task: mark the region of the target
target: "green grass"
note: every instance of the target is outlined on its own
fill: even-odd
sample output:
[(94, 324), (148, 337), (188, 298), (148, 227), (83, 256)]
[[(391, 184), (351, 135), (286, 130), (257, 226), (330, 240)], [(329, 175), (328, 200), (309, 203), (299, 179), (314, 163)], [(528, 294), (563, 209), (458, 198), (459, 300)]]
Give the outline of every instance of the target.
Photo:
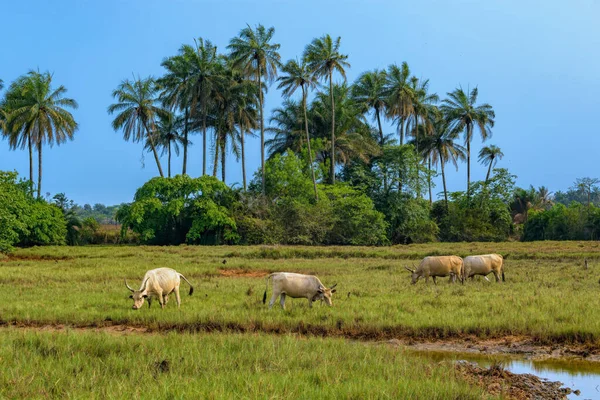
[(262, 398), (267, 399), (318, 399), (322, 398), (357, 399), (383, 398), (398, 399), (477, 399), (486, 398), (481, 389), (469, 386), (457, 377), (449, 362), (434, 363), (386, 345), (369, 345), (337, 339), (310, 338), (303, 339), (292, 336), (225, 334), (194, 335), (190, 334), (114, 335), (103, 333), (70, 331), (58, 333), (10, 329), (1, 330), (0, 361), (3, 370), (0, 376), (0, 398), (114, 398), (181, 399), (185, 398), (224, 399)]
[[(442, 338), (471, 334), (480, 337), (497, 337), (508, 334), (530, 336), (544, 343), (585, 343), (600, 346), (600, 244), (596, 242), (537, 242), (533, 243), (449, 243), (376, 248), (362, 247), (143, 247), (49, 247), (18, 250), (11, 258), (0, 261), (0, 321), (35, 325), (59, 323), (80, 326), (127, 324), (162, 330), (188, 331), (293, 332), (339, 336), (361, 339), (382, 339), (401, 336), (421, 338)], [(507, 283), (499, 284), (480, 281), (451, 285), (444, 281), (436, 286), (422, 282), (410, 286), (410, 276), (402, 266), (415, 264), (424, 256), (432, 254), (477, 254), (496, 251), (509, 256), (505, 262)], [(316, 274), (326, 286), (338, 282), (333, 308), (317, 305), (311, 310), (304, 299), (287, 299), (287, 310), (283, 311), (277, 306), (269, 311), (261, 302), (266, 280), (255, 277), (224, 277), (218, 272), (221, 268), (268, 272), (289, 271)], [(188, 297), (186, 284), (182, 283), (182, 307), (177, 311), (173, 298), (165, 311), (156, 308), (134, 311), (122, 278), (137, 286), (146, 270), (165, 266), (175, 268), (195, 284), (196, 291), (193, 297)], [(583, 258), (590, 260), (590, 270), (583, 270)]]

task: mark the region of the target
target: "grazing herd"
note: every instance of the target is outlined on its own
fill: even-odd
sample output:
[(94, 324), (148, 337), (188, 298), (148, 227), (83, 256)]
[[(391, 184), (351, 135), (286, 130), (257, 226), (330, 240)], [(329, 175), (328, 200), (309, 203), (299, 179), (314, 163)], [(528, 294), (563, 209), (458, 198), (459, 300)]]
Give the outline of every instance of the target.
[[(493, 273), (497, 282), (505, 280), (503, 257), (498, 254), (468, 256), (463, 259), (457, 256), (429, 256), (424, 258), (417, 267), (412, 268), (405, 267), (411, 274), (412, 284), (416, 284), (419, 278), (424, 278), (427, 283), (431, 276), (435, 285), (437, 277), (450, 277), (450, 281), (454, 283), (458, 279), (463, 283), (469, 276), (473, 281), (474, 275), (482, 275), (487, 281), (487, 275)], [(321, 300), (332, 307), (332, 296), (336, 291), (337, 283), (328, 288), (322, 284), (317, 276), (285, 272), (270, 273), (266, 278), (266, 287), (263, 297), (263, 305), (266, 301), (269, 281), (271, 279), (273, 293), (269, 303), (269, 309), (273, 306), (279, 296), (281, 305), (284, 309), (286, 297), (297, 298), (306, 298), (310, 308), (313, 302)], [(146, 272), (139, 290), (134, 290), (125, 282), (126, 287), (132, 292), (130, 298), (134, 300), (133, 310), (137, 310), (142, 307), (145, 299), (147, 299), (149, 308), (153, 298), (157, 298), (162, 309), (168, 303), (168, 295), (174, 292), (178, 308), (181, 303), (179, 290), (181, 279), (185, 280), (190, 287), (189, 295), (192, 295), (194, 288), (184, 276), (171, 268), (158, 268)]]

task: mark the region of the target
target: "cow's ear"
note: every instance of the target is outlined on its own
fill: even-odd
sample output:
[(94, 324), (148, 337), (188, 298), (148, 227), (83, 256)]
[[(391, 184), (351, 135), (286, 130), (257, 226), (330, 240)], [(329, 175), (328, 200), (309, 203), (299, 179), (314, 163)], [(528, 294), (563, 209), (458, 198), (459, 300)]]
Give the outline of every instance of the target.
[(143, 295), (143, 298), (147, 298), (149, 296), (147, 295)]
[(333, 289), (332, 288), (331, 293), (335, 293), (337, 290), (338, 289)]
[(129, 298), (132, 299), (133, 299), (133, 295), (130, 295)]

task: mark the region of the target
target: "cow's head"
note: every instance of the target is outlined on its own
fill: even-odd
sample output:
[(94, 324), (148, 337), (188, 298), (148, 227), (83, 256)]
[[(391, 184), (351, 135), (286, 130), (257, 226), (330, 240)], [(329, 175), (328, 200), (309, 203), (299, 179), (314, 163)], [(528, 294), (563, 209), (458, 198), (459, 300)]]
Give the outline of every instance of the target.
[(126, 287), (133, 293), (129, 296), (134, 302), (133, 309), (136, 310), (142, 307), (143, 303), (144, 303), (144, 299), (148, 297), (146, 290), (148, 279), (146, 279), (143, 285), (141, 290), (135, 290), (129, 286), (125, 279), (125, 283)]
[(332, 306), (332, 294), (336, 292), (335, 286), (336, 288), (337, 284), (337, 283), (330, 288), (320, 287), (317, 292), (317, 294), (313, 297), (313, 301), (321, 300), (325, 302), (327, 305)]
[(412, 284), (416, 284), (420, 276), (421, 275), (416, 272), (416, 268), (412, 269), (409, 269), (411, 268), (405, 266), (405, 269), (412, 273), (411, 274), (413, 275), (411, 276), (412, 280), (411, 282)]

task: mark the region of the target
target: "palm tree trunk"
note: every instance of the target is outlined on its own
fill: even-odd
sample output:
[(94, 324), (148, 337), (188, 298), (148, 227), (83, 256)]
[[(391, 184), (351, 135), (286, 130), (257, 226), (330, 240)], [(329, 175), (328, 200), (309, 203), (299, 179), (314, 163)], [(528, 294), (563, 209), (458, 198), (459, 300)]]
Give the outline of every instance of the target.
[(206, 152), (207, 146), (206, 123), (206, 110), (204, 110), (203, 113), (203, 162), (202, 175), (206, 175), (206, 168), (207, 150)]
[(32, 135), (28, 134), (28, 141), (29, 161), (29, 170), (30, 190), (33, 195), (33, 156), (32, 141), (31, 136)]
[(428, 178), (429, 196), (429, 201), (431, 206), (432, 204), (432, 191), (431, 172), (431, 155), (430, 153), (428, 160), (428, 169), (429, 169), (428, 174)]
[(187, 172), (187, 163), (188, 141), (188, 126), (189, 112), (189, 108), (187, 107), (186, 106), (185, 113), (184, 119), (185, 117), (184, 126), (184, 131), (183, 156), (183, 160), (182, 175), (185, 175)]
[(382, 146), (383, 148), (384, 142), (384, 137), (381, 124), (379, 108), (375, 108), (377, 120), (378, 122), (379, 131), (380, 139), (380, 146)]
[(470, 151), (471, 131), (470, 124), (467, 124), (467, 196), (469, 199), (470, 195)]
[(41, 198), (42, 177), (42, 143), (40, 139), (37, 144), (38, 150), (38, 190), (37, 188), (38, 195), (38, 199)]
[(225, 150), (226, 144), (224, 139), (221, 144), (221, 158), (222, 178), (222, 182), (225, 183), (226, 181), (226, 152)]
[(404, 143), (404, 118), (400, 118), (400, 145), (403, 145)]
[(171, 178), (171, 144), (169, 140), (168, 147), (168, 177)]
[(335, 184), (335, 103), (333, 90), (332, 75), (332, 70), (329, 71), (330, 91), (331, 103), (332, 119), (331, 142), (331, 173), (330, 171), (331, 176), (330, 178), (331, 184)]
[(146, 130), (149, 140), (150, 140), (151, 148), (153, 152), (156, 163), (161, 177), (164, 177), (163, 171), (161, 165), (157, 151), (155, 146), (154, 141), (149, 129), (148, 128), (147, 123), (148, 122), (144, 121), (144, 126)]
[(244, 193), (247, 189), (246, 177), (245, 158), (245, 132), (242, 124), (240, 122), (240, 132), (241, 154), (242, 167), (243, 183), (243, 187)]
[(261, 80), (261, 70), (260, 65), (257, 70), (257, 79), (259, 91), (259, 97), (260, 119), (261, 141), (261, 165), (262, 187), (262, 194), (265, 195), (265, 161), (264, 146), (265, 148), (264, 141), (264, 129), (263, 100), (263, 96)]
[(491, 171), (493, 162), (493, 158), (490, 162), (486, 176), (485, 182), (486, 184), (488, 183)]
[(302, 87), (303, 104), (304, 112), (304, 116), (305, 128), (307, 140), (307, 150), (308, 148), (309, 161), (312, 178), (316, 201), (318, 201), (318, 195), (316, 182), (313, 163), (311, 147), (310, 138), (308, 127), (307, 109), (306, 100), (306, 94), (305, 89), (303, 84)]
[(442, 177), (443, 182), (444, 194), (446, 209), (448, 212), (448, 200), (446, 182), (445, 178), (444, 161), (441, 151), (438, 152), (440, 157), (439, 160), (441, 165)]
[(417, 197), (420, 198), (421, 196), (421, 192), (419, 170), (420, 158), (421, 156), (419, 152), (419, 142), (418, 127), (419, 129), (418, 120), (418, 115), (416, 112), (414, 115), (415, 121), (414, 126), (415, 124), (415, 139), (417, 160), (416, 167), (416, 172), (417, 178), (416, 183), (417, 193)]
[(220, 138), (219, 139), (218, 128), (217, 131), (216, 136), (215, 151), (213, 169), (213, 177), (217, 177), (218, 162), (219, 158)]

